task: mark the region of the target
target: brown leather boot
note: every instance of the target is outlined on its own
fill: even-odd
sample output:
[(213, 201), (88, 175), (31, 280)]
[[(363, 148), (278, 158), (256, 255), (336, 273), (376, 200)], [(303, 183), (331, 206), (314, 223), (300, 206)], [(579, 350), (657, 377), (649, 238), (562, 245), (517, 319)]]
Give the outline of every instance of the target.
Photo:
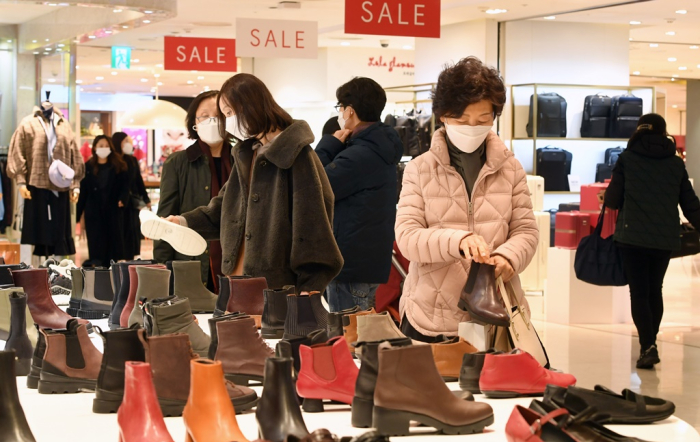
[(261, 328), (261, 319), (264, 308), (264, 300), (263, 291), (268, 288), (267, 279), (260, 277), (258, 278), (229, 278), (230, 292), (226, 310), (228, 312), (241, 312), (254, 318), (257, 329)]
[(355, 348), (351, 345), (355, 342), (358, 342), (358, 335), (357, 318), (364, 315), (377, 314), (374, 308), (369, 309), (371, 310), (356, 312), (358, 313), (349, 314), (342, 317), (343, 325), (343, 332), (349, 347), (350, 352), (354, 354)]
[(215, 360), (221, 361), (226, 378), (240, 385), (248, 385), (250, 381), (263, 382), (265, 361), (268, 357), (274, 356), (274, 351), (266, 343), (257, 331), (253, 318), (247, 317), (237, 317), (230, 320), (216, 323), (218, 338), (218, 344), (215, 354)]
[[(165, 416), (181, 416), (190, 391), (190, 361), (198, 358), (197, 354), (193, 352), (188, 335), (184, 333), (178, 333), (160, 336), (146, 336), (145, 330), (139, 330), (139, 337), (144, 348), (147, 362), (150, 363), (159, 404)], [(226, 388), (237, 413), (250, 409), (257, 404), (258, 398), (256, 392), (249, 388), (238, 386), (226, 380)]]
[[(62, 310), (53, 302), (48, 281), (48, 270), (45, 268), (31, 269), (12, 271), (12, 276), (17, 287), (22, 287), (27, 295), (27, 302), (32, 318), (40, 327), (60, 329), (66, 328), (67, 322), (73, 318)], [(88, 321), (83, 319), (78, 319), (78, 323), (86, 325), (92, 332), (92, 327)]]
[(510, 323), (509, 315), (504, 306), (500, 295), (497, 290), (495, 272), (495, 266), (487, 264), (472, 262), (467, 282), (460, 296), (458, 307), (463, 310), (468, 312), (473, 320), (485, 324), (491, 324), (504, 327), (508, 327)]
[(479, 350), (462, 338), (456, 337), (443, 341), (430, 344), (437, 369), (445, 382), (456, 382), (459, 378), (460, 372), (464, 355), (468, 353), (475, 353)]
[(62, 393), (76, 393), (82, 390), (89, 390), (94, 391), (101, 366), (102, 354), (94, 345), (89, 338), (85, 324), (79, 323), (77, 319), (71, 319), (66, 326), (68, 333), (43, 333), (46, 341), (46, 349), (42, 365), (38, 387), (38, 391), (43, 394)]
[(494, 422), (493, 411), (489, 404), (466, 401), (455, 396), (448, 388), (442, 379), (433, 360), (430, 346), (391, 347), (382, 343), (379, 350), (379, 368), (374, 396), (373, 425), (379, 433), (387, 435), (409, 435), (409, 421), (413, 420), (448, 434), (466, 434), (482, 432), (484, 428)]

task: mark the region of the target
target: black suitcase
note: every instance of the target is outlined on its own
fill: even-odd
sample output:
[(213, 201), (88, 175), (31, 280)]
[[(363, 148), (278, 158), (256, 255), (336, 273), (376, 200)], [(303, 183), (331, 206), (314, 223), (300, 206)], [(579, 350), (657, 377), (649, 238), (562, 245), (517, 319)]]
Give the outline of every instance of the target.
[(431, 128), (432, 124), (432, 115), (421, 115), (416, 116), (417, 124), (417, 130), (419, 150), (420, 154), (427, 152), (430, 148), (432, 136)]
[(636, 130), (639, 118), (643, 115), (643, 99), (631, 95), (617, 96), (612, 98), (611, 114), (610, 119), (610, 138), (629, 138)]
[[(566, 100), (558, 94), (554, 93), (538, 94), (537, 111), (537, 137), (566, 137), (567, 131), (567, 117), (566, 119), (567, 104)], [(533, 94), (530, 98), (529, 119), (526, 127), (528, 138), (533, 136)]]
[(399, 162), (397, 165), (397, 202), (399, 201), (401, 193), (402, 187), (402, 182), (405, 168), (408, 163), (403, 162)]
[(545, 191), (569, 191), (569, 187), (568, 176), (571, 172), (572, 154), (562, 149), (546, 147), (537, 149), (537, 175), (542, 176), (545, 182)]
[(611, 166), (615, 165), (620, 155), (623, 151), (624, 149), (620, 147), (616, 147), (614, 148), (610, 148), (606, 149), (605, 154), (605, 164), (607, 164)]
[(565, 212), (580, 211), (580, 203), (576, 202), (573, 202), (569, 203), (563, 203), (559, 204), (559, 208), (558, 211), (561, 212)]
[[(395, 128), (399, 134), (403, 143), (404, 149), (404, 155), (414, 157), (415, 157), (421, 154), (419, 146), (418, 133), (416, 118), (412, 116), (404, 116), (396, 117), (396, 124)], [(403, 128), (403, 130), (399, 129)]]
[(558, 211), (557, 209), (552, 209), (545, 211), (549, 213), (550, 213), (550, 247), (553, 247), (555, 243), (556, 220), (556, 215)]
[(619, 147), (605, 149), (605, 162), (596, 165), (596, 174), (595, 181), (600, 183), (605, 182), (605, 180), (611, 179), (613, 169), (618, 159), (620, 154), (623, 152), (623, 148)]
[(592, 95), (585, 98), (584, 106), (581, 129), (581, 137), (601, 138), (605, 138), (609, 137), (609, 124), (612, 101), (610, 97), (603, 95)]

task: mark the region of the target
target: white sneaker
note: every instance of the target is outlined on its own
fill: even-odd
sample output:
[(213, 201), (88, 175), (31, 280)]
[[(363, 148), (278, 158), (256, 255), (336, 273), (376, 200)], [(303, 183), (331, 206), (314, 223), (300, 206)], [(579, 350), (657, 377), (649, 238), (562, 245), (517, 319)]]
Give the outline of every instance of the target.
[(192, 229), (175, 224), (157, 216), (158, 215), (147, 209), (139, 211), (139, 216), (141, 223), (141, 233), (147, 238), (155, 240), (162, 240), (167, 242), (178, 252), (184, 255), (191, 256), (198, 256), (204, 253), (207, 247), (207, 241)]

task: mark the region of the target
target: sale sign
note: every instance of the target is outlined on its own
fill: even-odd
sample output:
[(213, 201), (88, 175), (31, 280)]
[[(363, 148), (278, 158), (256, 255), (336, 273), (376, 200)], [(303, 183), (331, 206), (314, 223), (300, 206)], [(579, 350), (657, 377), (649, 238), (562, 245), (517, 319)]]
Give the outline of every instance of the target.
[(236, 40), (231, 39), (175, 37), (165, 36), (164, 41), (164, 70), (187, 70), (210, 71), (236, 72), (237, 67)]
[(244, 57), (289, 58), (317, 58), (318, 46), (318, 22), (306, 21), (276, 20), (239, 18), (236, 22), (237, 55)]
[(441, 12), (440, 0), (345, 0), (345, 34), (389, 35), (398, 36), (440, 38), (440, 22)]

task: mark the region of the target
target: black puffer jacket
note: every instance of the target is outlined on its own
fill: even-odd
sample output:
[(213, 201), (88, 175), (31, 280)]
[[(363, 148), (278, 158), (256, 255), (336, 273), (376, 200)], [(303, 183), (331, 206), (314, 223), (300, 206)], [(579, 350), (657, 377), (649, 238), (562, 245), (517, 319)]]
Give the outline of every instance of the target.
[(614, 238), (620, 244), (660, 250), (678, 250), (680, 246), (679, 228), (680, 224), (678, 209), (679, 203), (685, 216), (696, 228), (700, 228), (700, 202), (691, 185), (683, 160), (676, 155), (675, 143), (670, 139), (662, 135), (642, 135), (631, 140), (627, 148), (620, 156), (613, 172), (612, 180), (605, 194), (605, 206), (615, 209), (620, 209)]

